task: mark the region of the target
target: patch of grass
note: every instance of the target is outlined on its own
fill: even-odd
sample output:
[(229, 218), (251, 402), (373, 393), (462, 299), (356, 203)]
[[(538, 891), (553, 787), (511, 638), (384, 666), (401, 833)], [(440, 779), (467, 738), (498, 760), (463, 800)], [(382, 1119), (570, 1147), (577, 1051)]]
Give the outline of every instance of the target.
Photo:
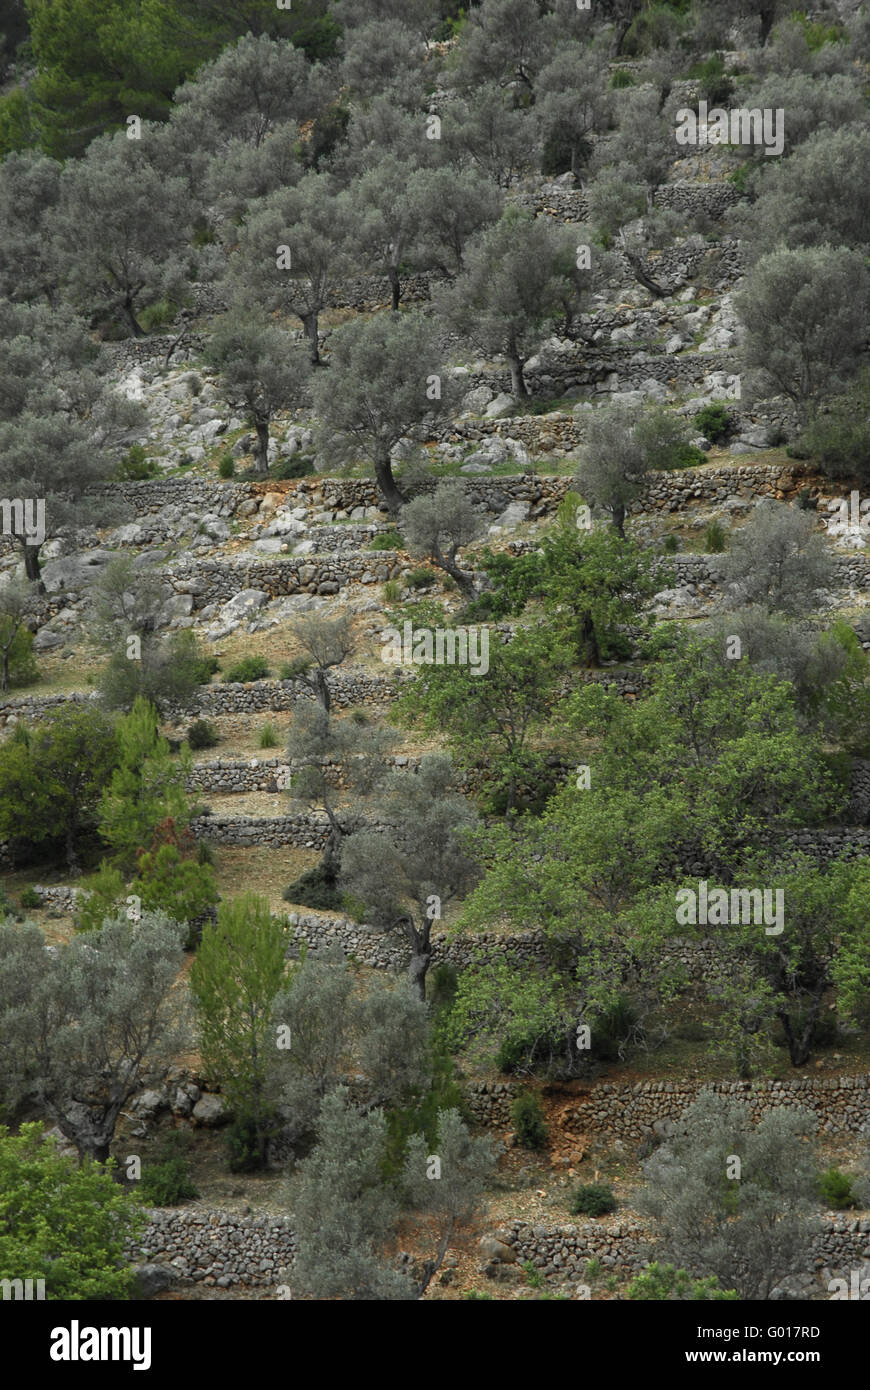
[(262, 726), (257, 735), (257, 741), (259, 749), (268, 749), (276, 747), (279, 741), (277, 731), (272, 723), (269, 722)]
[(395, 529), (390, 529), (375, 536), (370, 542), (367, 548), (371, 551), (404, 550), (404, 542), (400, 533)]

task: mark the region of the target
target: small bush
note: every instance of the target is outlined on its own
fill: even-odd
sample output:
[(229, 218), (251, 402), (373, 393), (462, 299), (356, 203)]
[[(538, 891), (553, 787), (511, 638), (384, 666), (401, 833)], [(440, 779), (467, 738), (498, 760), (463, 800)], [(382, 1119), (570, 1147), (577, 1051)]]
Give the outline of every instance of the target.
[(617, 1203), (612, 1190), (604, 1184), (586, 1184), (577, 1188), (572, 1195), (569, 1209), (572, 1215), (584, 1214), (593, 1217), (597, 1217), (608, 1214), (616, 1209)]
[(140, 1195), (146, 1204), (158, 1207), (174, 1206), (184, 1201), (198, 1197), (199, 1193), (191, 1180), (189, 1160), (181, 1153), (159, 1162), (145, 1165), (139, 1188)]
[(673, 554), (678, 552), (680, 548), (679, 539), (676, 535), (670, 534), (663, 540), (663, 551), (668, 554)]
[(672, 467), (676, 469), (683, 469), (697, 467), (706, 462), (706, 456), (702, 450), (693, 444), (684, 444), (675, 453)]
[(638, 1028), (638, 1014), (631, 1001), (626, 996), (620, 995), (595, 1018), (591, 1031), (591, 1045), (590, 1056), (599, 1061), (613, 1061), (622, 1060), (626, 1044)]
[(306, 657), (297, 657), (293, 661), (282, 663), (279, 669), (279, 679), (283, 681), (294, 680), (306, 672), (309, 668), (311, 663)]
[(709, 106), (720, 106), (727, 103), (734, 90), (734, 82), (726, 72), (721, 53), (714, 53), (706, 61), (695, 64), (690, 70), (690, 76), (699, 79), (699, 96), (706, 100)]
[(826, 1206), (835, 1210), (844, 1210), (853, 1208), (857, 1206), (857, 1201), (852, 1189), (852, 1179), (836, 1167), (832, 1167), (818, 1174), (817, 1183), (819, 1192)]
[(526, 1282), (529, 1287), (536, 1288), (540, 1288), (544, 1285), (544, 1280), (542, 1275), (531, 1260), (523, 1261), (521, 1266), (526, 1276)]
[(726, 534), (719, 520), (714, 520), (707, 524), (704, 534), (704, 548), (707, 553), (722, 553), (726, 547)]
[(830, 478), (856, 478), (864, 484), (870, 474), (870, 372), (864, 372), (848, 392), (832, 400), (824, 413), (819, 413), (796, 442), (787, 451), (792, 458), (813, 458)]
[(228, 452), (220, 458), (218, 465), (218, 474), (223, 479), (230, 479), (234, 477), (235, 473), (235, 462), (232, 456)]
[(730, 413), (722, 403), (712, 402), (702, 407), (693, 418), (693, 423), (697, 426), (700, 433), (713, 442), (718, 442), (728, 435), (732, 427), (732, 418)]
[(251, 656), (242, 659), (229, 668), (224, 677), (226, 683), (245, 683), (265, 678), (270, 675), (270, 669), (265, 658), (258, 656)]
[(168, 297), (164, 297), (140, 311), (139, 320), (146, 333), (150, 333), (157, 329), (167, 327), (174, 322), (180, 306)]
[(432, 570), (425, 567), (418, 567), (411, 571), (407, 576), (405, 580), (407, 587), (416, 590), (423, 590), (429, 588), (435, 581), (436, 577)]
[(31, 884), (21, 894), (19, 899), (20, 907), (25, 910), (32, 909), (39, 909), (42, 905), (42, 899)]
[(267, 723), (259, 730), (257, 740), (259, 749), (268, 749), (276, 747), (278, 743), (278, 734), (273, 724)]
[(278, 460), (269, 471), (269, 476), (276, 480), (290, 480), (309, 476), (315, 472), (313, 460), (297, 455), (292, 458), (283, 458)]
[(254, 1122), (248, 1118), (238, 1118), (233, 1120), (227, 1131), (228, 1166), (232, 1173), (260, 1171), (265, 1164), (260, 1155), (257, 1131)]
[(610, 80), (610, 87), (617, 90), (627, 88), (635, 85), (635, 79), (633, 74), (630, 70), (622, 69), (618, 69), (612, 73)]
[(385, 582), (384, 587), (384, 597), (386, 602), (391, 603), (396, 603), (400, 600), (401, 594), (401, 585), (398, 580), (392, 579)]
[(282, 898), (291, 903), (326, 911), (337, 910), (342, 907), (342, 895), (336, 884), (335, 877), (327, 873), (322, 865), (318, 865), (313, 868), (305, 871), (283, 891)]
[(198, 750), (210, 748), (216, 746), (220, 740), (218, 732), (210, 722), (199, 718), (190, 727), (187, 734), (187, 742), (192, 750)]
[(398, 531), (393, 528), (385, 532), (380, 533), (373, 538), (369, 544), (368, 549), (372, 551), (401, 550), (404, 548), (404, 542), (402, 537)]
[(208, 684), (212, 675), (216, 674), (220, 668), (218, 659), (213, 656), (206, 656), (197, 659), (194, 664), (194, 672), (195, 678), (198, 684)]
[(511, 1108), (511, 1117), (518, 1141), (523, 1147), (535, 1150), (545, 1147), (549, 1132), (542, 1103), (536, 1092), (524, 1092), (513, 1101)]
[(91, 876), (81, 881), (79, 894), (76, 901), (76, 924), (79, 931), (99, 930), (105, 918), (116, 912), (124, 900), (126, 891), (123, 877), (118, 869), (102, 861), (97, 871)]
[(144, 480), (154, 477), (158, 471), (158, 466), (156, 460), (147, 457), (143, 445), (133, 444), (118, 465), (115, 474), (116, 481), (131, 481)]

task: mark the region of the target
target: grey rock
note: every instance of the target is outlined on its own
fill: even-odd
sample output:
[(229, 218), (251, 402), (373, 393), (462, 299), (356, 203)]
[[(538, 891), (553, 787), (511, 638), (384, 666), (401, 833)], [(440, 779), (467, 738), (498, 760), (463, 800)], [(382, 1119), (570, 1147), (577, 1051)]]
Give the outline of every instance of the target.
[(193, 1119), (197, 1125), (205, 1127), (215, 1127), (227, 1122), (229, 1118), (222, 1096), (206, 1094), (197, 1101), (193, 1108)]
[(148, 1263), (134, 1267), (138, 1288), (139, 1296), (143, 1299), (150, 1299), (170, 1286), (176, 1277), (176, 1271), (165, 1265)]

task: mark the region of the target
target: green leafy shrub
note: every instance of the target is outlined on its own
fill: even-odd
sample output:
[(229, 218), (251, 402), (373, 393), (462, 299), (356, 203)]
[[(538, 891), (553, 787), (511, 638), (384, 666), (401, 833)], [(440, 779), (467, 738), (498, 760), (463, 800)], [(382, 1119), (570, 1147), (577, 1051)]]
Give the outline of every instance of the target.
[(824, 413), (817, 414), (795, 443), (787, 447), (788, 456), (800, 459), (813, 458), (829, 478), (855, 478), (864, 484), (870, 476), (870, 372), (864, 371), (849, 391), (832, 399)]
[(734, 184), (741, 194), (748, 194), (756, 168), (753, 162), (747, 161), (734, 169), (726, 176), (728, 181)]
[(204, 656), (196, 659), (193, 665), (194, 676), (197, 684), (208, 684), (212, 675), (216, 674), (220, 669), (220, 665), (218, 659), (213, 656)]
[(315, 472), (315, 467), (312, 459), (297, 454), (292, 458), (280, 458), (272, 467), (269, 473), (270, 477), (276, 480), (290, 480), (309, 476)]
[(680, 548), (679, 538), (675, 534), (670, 534), (665, 537), (662, 548), (666, 554), (673, 554), (678, 552)]
[(604, 1184), (586, 1184), (576, 1188), (571, 1197), (569, 1209), (572, 1215), (584, 1214), (589, 1216), (596, 1217), (608, 1214), (616, 1209), (617, 1203), (612, 1190)]
[(223, 479), (230, 479), (234, 477), (235, 473), (235, 462), (231, 454), (225, 453), (220, 459), (218, 465), (218, 474)]
[(699, 79), (699, 96), (707, 101), (709, 106), (720, 106), (726, 104), (734, 91), (734, 82), (726, 71), (722, 53), (714, 53), (704, 61), (696, 63), (690, 70), (690, 76)]
[(715, 1275), (697, 1279), (684, 1270), (654, 1262), (650, 1264), (628, 1284), (625, 1297), (630, 1301), (738, 1301), (737, 1290), (722, 1290)]
[(610, 79), (610, 87), (617, 90), (627, 88), (635, 85), (635, 79), (634, 75), (630, 70), (617, 68), (613, 73)]
[(683, 469), (701, 466), (706, 462), (706, 456), (703, 450), (692, 444), (684, 444), (675, 451), (674, 460), (671, 466), (675, 469)]
[(395, 529), (390, 529), (375, 536), (368, 545), (369, 551), (403, 550), (404, 542), (400, 533)]
[(423, 590), (429, 588), (435, 581), (436, 577), (432, 570), (422, 566), (411, 570), (405, 579), (406, 586), (414, 590)]
[(5, 648), (8, 644), (8, 663), (9, 675), (8, 684), (10, 688), (30, 685), (39, 680), (39, 671), (33, 654), (34, 634), (22, 624), (17, 624), (17, 632), (12, 633), (12, 625), (17, 621), (8, 615), (0, 618), (0, 643)]
[(285, 901), (321, 910), (338, 910), (342, 905), (342, 895), (337, 886), (335, 877), (328, 874), (322, 864), (305, 871), (283, 891), (282, 897)]
[(203, 719), (197, 719), (190, 727), (187, 733), (187, 742), (192, 750), (201, 750), (216, 746), (220, 741), (220, 737), (216, 729), (210, 722)]
[(276, 747), (278, 743), (278, 735), (274, 725), (269, 722), (262, 726), (258, 733), (257, 740), (259, 749), (268, 749)]
[(158, 329), (167, 327), (172, 324), (178, 313), (179, 305), (168, 297), (164, 297), (141, 310), (138, 315), (141, 326), (145, 329), (146, 333), (150, 333)]
[(704, 548), (707, 553), (722, 553), (726, 547), (726, 534), (722, 525), (719, 521), (714, 519), (706, 526), (704, 534)]
[(547, 1142), (549, 1131), (541, 1099), (535, 1092), (527, 1091), (516, 1097), (511, 1106), (511, 1118), (518, 1141), (523, 1147), (534, 1150), (543, 1148)]
[(224, 677), (226, 683), (245, 683), (265, 678), (271, 674), (269, 666), (265, 658), (258, 656), (250, 656), (242, 659), (229, 668)]
[(308, 658), (300, 656), (289, 662), (282, 663), (279, 669), (279, 679), (283, 681), (295, 680), (309, 669), (311, 663)]
[(0, 1127), (0, 1170), (3, 1176), (4, 1211), (15, 1216), (0, 1223), (0, 1277), (45, 1280), (45, 1300), (115, 1301), (133, 1296), (134, 1274), (124, 1253), (126, 1243), (134, 1243), (145, 1222), (145, 1215), (114, 1177), (112, 1159), (105, 1167), (97, 1162), (61, 1156), (54, 1140), (44, 1133), (40, 1124), (26, 1123), (16, 1135)]
[(159, 470), (156, 459), (146, 457), (145, 448), (139, 444), (133, 444), (118, 465), (115, 474), (116, 481), (132, 481), (145, 480), (156, 476)]
[(21, 893), (19, 900), (20, 906), (23, 910), (33, 909), (39, 909), (42, 905), (42, 899), (31, 884)]
[(832, 1166), (818, 1175), (818, 1190), (826, 1206), (835, 1210), (844, 1210), (853, 1208), (857, 1206), (857, 1200), (853, 1192), (852, 1179), (836, 1167)]
[(598, 1061), (613, 1061), (622, 1060), (625, 1045), (638, 1023), (638, 1015), (630, 1000), (624, 996), (619, 996), (609, 1006), (598, 1014), (591, 1029), (591, 1044), (590, 1055)]
[[(163, 843), (155, 851), (143, 853), (139, 856), (136, 889), (140, 896), (143, 910), (163, 910), (176, 921), (193, 924), (215, 906), (219, 897), (211, 867), (194, 859), (183, 859), (176, 845)], [(188, 935), (185, 948), (191, 950), (199, 934), (195, 926)]]
[(700, 409), (693, 418), (693, 423), (704, 436), (713, 442), (717, 442), (726, 437), (731, 430), (733, 422), (731, 414), (721, 402), (711, 402)]
[(172, 1131), (166, 1138), (157, 1161), (144, 1164), (139, 1190), (140, 1196), (146, 1204), (159, 1207), (174, 1206), (184, 1201), (198, 1197), (199, 1193), (191, 1178), (189, 1157), (190, 1135), (185, 1131)]
[(238, 1117), (233, 1119), (227, 1130), (226, 1138), (228, 1155), (228, 1164), (230, 1171), (235, 1173), (260, 1171), (263, 1166), (260, 1137), (256, 1123), (251, 1117)]
[(107, 916), (114, 915), (125, 899), (125, 885), (121, 872), (104, 860), (94, 874), (81, 881), (79, 893), (76, 900), (76, 924), (79, 931), (98, 930)]

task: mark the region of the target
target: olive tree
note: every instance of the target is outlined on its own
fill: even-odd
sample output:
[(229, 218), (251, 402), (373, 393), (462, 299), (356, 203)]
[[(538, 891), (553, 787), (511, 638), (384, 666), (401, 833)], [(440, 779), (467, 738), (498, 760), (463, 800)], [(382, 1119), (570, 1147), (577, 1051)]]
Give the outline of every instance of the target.
[(302, 656), (293, 666), (294, 678), (303, 682), (310, 690), (327, 714), (331, 707), (331, 694), (326, 677), (329, 670), (340, 665), (354, 652), (356, 645), (352, 616), (345, 612), (331, 619), (318, 614), (302, 614), (291, 625), (291, 634), (294, 644), (301, 649)]
[(178, 296), (183, 283), (182, 253), (188, 245), (192, 208), (186, 180), (159, 171), (147, 157), (148, 140), (129, 140), (125, 133), (97, 137), (81, 159), (68, 162), (61, 176), (59, 202), (50, 224), (60, 277), (67, 292), (86, 314), (118, 314), (134, 337), (145, 334), (138, 316), (143, 308), (165, 297)]
[(136, 924), (123, 914), (106, 920), (100, 929), (74, 939), (70, 944), (47, 948), (41, 931), (33, 924), (0, 923), (0, 1083), (7, 1104), (28, 1098), (45, 1111), (82, 1156), (106, 1162), (119, 1116), (152, 1068), (172, 1060), (187, 1040), (183, 1007), (173, 987), (183, 960), (182, 928), (160, 913), (143, 913)]
[(747, 523), (734, 535), (727, 554), (721, 562), (722, 577), (735, 599), (742, 604), (756, 604), (768, 611), (800, 615), (815, 606), (817, 591), (832, 587), (836, 584), (836, 563), (821, 534), (815, 531), (812, 514), (781, 503), (767, 501), (757, 506)]
[(342, 849), (341, 886), (364, 902), (373, 923), (386, 931), (401, 931), (411, 950), (409, 974), (422, 999), (425, 995), (425, 982), (432, 955), (431, 934), (434, 923), (451, 900), (463, 894), (475, 880), (475, 865), (463, 848), (463, 833), (475, 825), (477, 817), (469, 802), (453, 790), (454, 771), (450, 759), (442, 754), (422, 757), (418, 772), (392, 772), (386, 779), (377, 796), (379, 817), (394, 829), (383, 831), (359, 830), (347, 838)]
[(716, 1276), (723, 1287), (735, 1288), (742, 1299), (767, 1300), (781, 1280), (804, 1271), (810, 1258), (812, 1240), (820, 1224), (813, 1211), (817, 1205), (816, 1170), (813, 1149), (804, 1136), (815, 1131), (815, 1119), (804, 1111), (781, 1108), (766, 1111), (757, 1125), (753, 1125), (747, 1107), (709, 1090), (702, 1092), (676, 1124), (675, 1132), (644, 1165), (646, 1184), (634, 1198), (639, 1211), (654, 1223), (657, 1255), (699, 1276)]
[(219, 319), (215, 325), (205, 356), (210, 365), (219, 373), (220, 388), (231, 409), (244, 413), (256, 432), (255, 471), (267, 472), (270, 422), (277, 412), (299, 404), (304, 394), (309, 373), (307, 358), (289, 334), (272, 324), (264, 313), (237, 308)]
[(826, 246), (776, 250), (762, 257), (748, 273), (742, 290), (735, 297), (735, 306), (745, 328), (743, 357), (746, 368), (754, 375), (757, 391), (788, 396), (803, 417), (812, 416), (824, 397), (836, 391), (858, 367), (866, 335), (865, 327), (870, 296), (870, 282), (862, 254), (843, 247)]
[(459, 566), (457, 556), (459, 549), (479, 538), (484, 530), (484, 518), (474, 507), (462, 480), (452, 479), (440, 482), (433, 494), (422, 494), (400, 509), (399, 522), (410, 552), (429, 559), (452, 578), (467, 597), (474, 595), (473, 575)]
[(293, 188), (278, 189), (254, 205), (240, 234), (238, 248), (231, 256), (227, 270), (227, 286), (235, 300), (253, 300), (263, 311), (285, 313), (298, 318), (309, 341), (311, 363), (319, 364), (318, 317), (328, 303), (331, 292), (348, 267), (347, 246), (350, 227), (347, 195), (333, 193), (328, 176), (310, 172)]
[[(362, 824), (362, 799), (370, 794), (384, 770), (383, 758), (392, 740), (387, 731), (350, 717), (338, 719), (319, 701), (300, 700), (295, 703), (286, 754), (293, 768), (289, 789), (291, 798), (324, 812), (329, 824), (329, 833), (323, 849), (320, 871), (326, 887), (335, 887), (345, 839)], [(343, 766), (354, 794), (349, 802), (330, 775), (330, 767), (336, 763)]]
[(388, 509), (395, 513), (407, 499), (393, 476), (391, 452), (403, 437), (426, 419), (445, 414), (449, 403), (449, 384), (443, 374), (440, 334), (430, 320), (418, 312), (399, 316), (384, 314), (345, 323), (331, 335), (330, 370), (314, 381), (314, 402), (319, 421), (320, 448), (335, 463), (351, 463), (361, 455), (370, 458), (377, 482)]
[(482, 352), (504, 355), (510, 370), (512, 393), (520, 399), (529, 396), (524, 374), (525, 363), (539, 345), (548, 324), (571, 309), (578, 295), (575, 237), (516, 208), (508, 208), (498, 222), (474, 238), (465, 252), (465, 268), (454, 284), (437, 298), (438, 308), (452, 328)]

